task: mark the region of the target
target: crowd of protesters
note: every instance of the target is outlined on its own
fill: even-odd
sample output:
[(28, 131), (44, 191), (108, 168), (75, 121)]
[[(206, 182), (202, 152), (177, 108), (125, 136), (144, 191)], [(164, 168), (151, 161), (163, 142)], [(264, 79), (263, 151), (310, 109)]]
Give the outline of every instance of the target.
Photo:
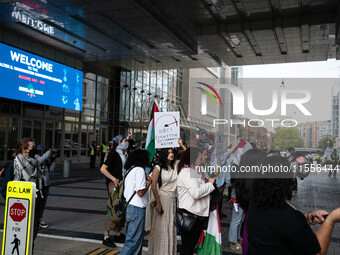
[[(240, 158), (235, 160), (229, 146), (223, 154), (219, 161), (211, 155), (207, 155), (207, 151), (194, 147), (187, 147), (179, 137), (178, 142), (179, 148), (166, 148), (158, 150), (152, 163), (149, 162), (149, 151), (133, 148), (132, 132), (126, 137), (120, 135), (112, 138), (112, 143), (101, 147), (105, 155), (101, 157), (100, 172), (105, 176), (108, 195), (116, 189), (120, 182), (125, 181), (123, 195), (128, 203), (126, 210), (126, 217), (119, 223), (113, 223), (107, 214), (104, 224), (104, 233), (103, 244), (114, 248), (116, 242), (125, 243), (120, 254), (141, 254), (145, 230), (149, 231), (148, 254), (177, 254), (177, 233), (181, 236), (181, 255), (191, 255), (196, 253), (198, 242), (208, 224), (208, 220), (213, 208), (219, 210), (221, 215), (223, 192), (227, 186), (229, 190), (229, 199), (232, 206), (228, 241), (230, 249), (247, 254), (326, 254), (335, 224), (340, 221), (340, 208), (329, 212), (322, 210), (311, 211), (304, 214), (297, 210), (291, 203), (295, 180), (293, 172), (287, 172), (278, 176), (270, 172), (264, 177), (248, 176), (248, 178), (239, 178), (228, 173), (209, 174), (202, 172), (198, 166), (213, 164), (220, 165), (228, 165), (233, 164), (237, 167), (270, 165), (275, 166), (289, 166), (289, 159), (279, 156), (276, 152), (268, 154), (251, 146), (241, 154)], [(54, 171), (56, 150), (49, 150), (43, 145), (36, 146), (32, 138), (24, 138), (19, 141), (14, 154), (13, 172), (14, 180), (35, 182), (37, 188), (34, 225), (34, 240), (40, 227), (48, 227), (42, 220), (44, 209), (49, 192), (49, 171)], [(177, 220), (177, 212), (184, 217), (190, 217), (190, 227), (180, 222), (173, 223)], [(316, 223), (321, 225), (315, 234), (309, 225)], [(153, 169), (147, 175), (145, 170), (147, 167)], [(93, 165), (93, 158), (91, 158), (91, 168)], [(125, 227), (125, 235), (121, 232)]]

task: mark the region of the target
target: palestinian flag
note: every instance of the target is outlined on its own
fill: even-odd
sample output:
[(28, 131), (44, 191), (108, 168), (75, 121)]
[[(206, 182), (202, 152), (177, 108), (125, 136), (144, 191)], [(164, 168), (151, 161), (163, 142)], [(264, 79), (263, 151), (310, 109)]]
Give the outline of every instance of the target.
[(198, 245), (196, 253), (198, 254), (196, 255), (222, 255), (222, 243), (221, 230), (219, 213), (217, 203), (216, 205), (216, 209), (210, 212), (207, 231), (202, 231), (202, 232)]
[(230, 165), (234, 164), (239, 165), (242, 155), (249, 150), (252, 149), (252, 145), (248, 142), (241, 138), (239, 142), (235, 148), (232, 152), (230, 157), (229, 158), (227, 162), (228, 165)]
[(154, 113), (160, 111), (159, 108), (157, 101), (154, 101), (154, 103), (150, 118), (147, 135), (146, 142), (146, 149), (149, 153), (149, 161), (151, 162), (156, 152), (155, 143), (155, 135), (154, 124), (155, 126), (154, 119)]

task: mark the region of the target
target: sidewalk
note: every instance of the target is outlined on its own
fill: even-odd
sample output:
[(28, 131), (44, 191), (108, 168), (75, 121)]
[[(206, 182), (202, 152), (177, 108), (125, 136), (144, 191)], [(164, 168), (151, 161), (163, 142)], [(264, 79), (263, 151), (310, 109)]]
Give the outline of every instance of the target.
[(105, 177), (100, 173), (99, 164), (99, 162), (96, 162), (96, 168), (91, 168), (89, 167), (89, 163), (71, 163), (70, 166), (69, 176), (68, 177), (64, 177), (64, 164), (60, 163), (58, 163), (54, 172), (50, 172), (50, 185), (52, 186), (71, 183), (87, 181), (100, 179)]
[[(50, 191), (50, 195), (44, 216), (50, 227), (39, 232), (36, 244), (35, 255), (56, 254), (68, 255), (77, 254), (86, 254), (90, 255), (99, 254), (118, 254), (120, 248), (110, 249), (102, 244), (102, 231), (106, 210), (107, 192), (105, 186), (105, 182), (98, 169), (90, 169), (89, 164), (83, 163), (72, 163), (69, 178), (63, 178), (63, 165), (58, 165), (56, 172), (52, 173), (51, 179), (54, 185)], [(337, 178), (330, 178), (324, 173), (315, 173), (302, 180), (298, 181), (298, 190), (293, 197), (292, 202), (300, 211), (305, 212), (311, 211), (317, 209), (323, 209), (329, 211), (340, 206), (340, 176)], [(231, 216), (231, 206), (225, 199), (223, 205), (223, 212), (229, 216), (221, 219), (222, 245), (223, 255), (238, 254), (229, 249), (228, 237), (229, 227)], [(340, 254), (340, 224), (337, 224), (334, 229), (330, 245), (327, 254), (332, 255)], [(2, 229), (3, 215), (0, 213), (0, 223)], [(0, 204), (1, 210), (4, 210), (4, 204), (1, 199)], [(144, 247), (147, 247), (148, 236), (146, 236)], [(315, 231), (320, 227), (316, 225), (311, 227)], [(0, 240), (2, 240), (2, 233), (0, 230)], [(81, 181), (92, 180), (87, 182)]]

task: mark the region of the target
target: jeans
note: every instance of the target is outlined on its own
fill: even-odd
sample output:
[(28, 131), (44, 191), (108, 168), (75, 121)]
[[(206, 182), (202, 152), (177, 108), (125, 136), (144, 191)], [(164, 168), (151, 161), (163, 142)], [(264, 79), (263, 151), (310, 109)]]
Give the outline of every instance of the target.
[(137, 255), (142, 254), (142, 247), (144, 236), (144, 232), (145, 218), (146, 208), (140, 208), (132, 205), (128, 205), (126, 211), (126, 224), (127, 222), (126, 231), (126, 240), (121, 252), (120, 255)]
[(230, 243), (237, 243), (237, 241), (241, 239), (241, 230), (242, 224), (241, 224), (243, 216), (243, 211), (241, 207), (239, 205), (238, 207), (238, 211), (237, 213), (234, 206), (233, 206), (231, 222), (230, 223), (229, 234), (228, 239)]

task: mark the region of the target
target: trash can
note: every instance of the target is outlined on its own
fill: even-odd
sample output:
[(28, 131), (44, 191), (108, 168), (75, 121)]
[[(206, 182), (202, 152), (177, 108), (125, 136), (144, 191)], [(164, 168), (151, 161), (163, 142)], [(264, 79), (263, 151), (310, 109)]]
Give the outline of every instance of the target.
[(63, 177), (65, 178), (69, 178), (70, 172), (70, 165), (71, 161), (69, 160), (64, 160), (64, 166)]

